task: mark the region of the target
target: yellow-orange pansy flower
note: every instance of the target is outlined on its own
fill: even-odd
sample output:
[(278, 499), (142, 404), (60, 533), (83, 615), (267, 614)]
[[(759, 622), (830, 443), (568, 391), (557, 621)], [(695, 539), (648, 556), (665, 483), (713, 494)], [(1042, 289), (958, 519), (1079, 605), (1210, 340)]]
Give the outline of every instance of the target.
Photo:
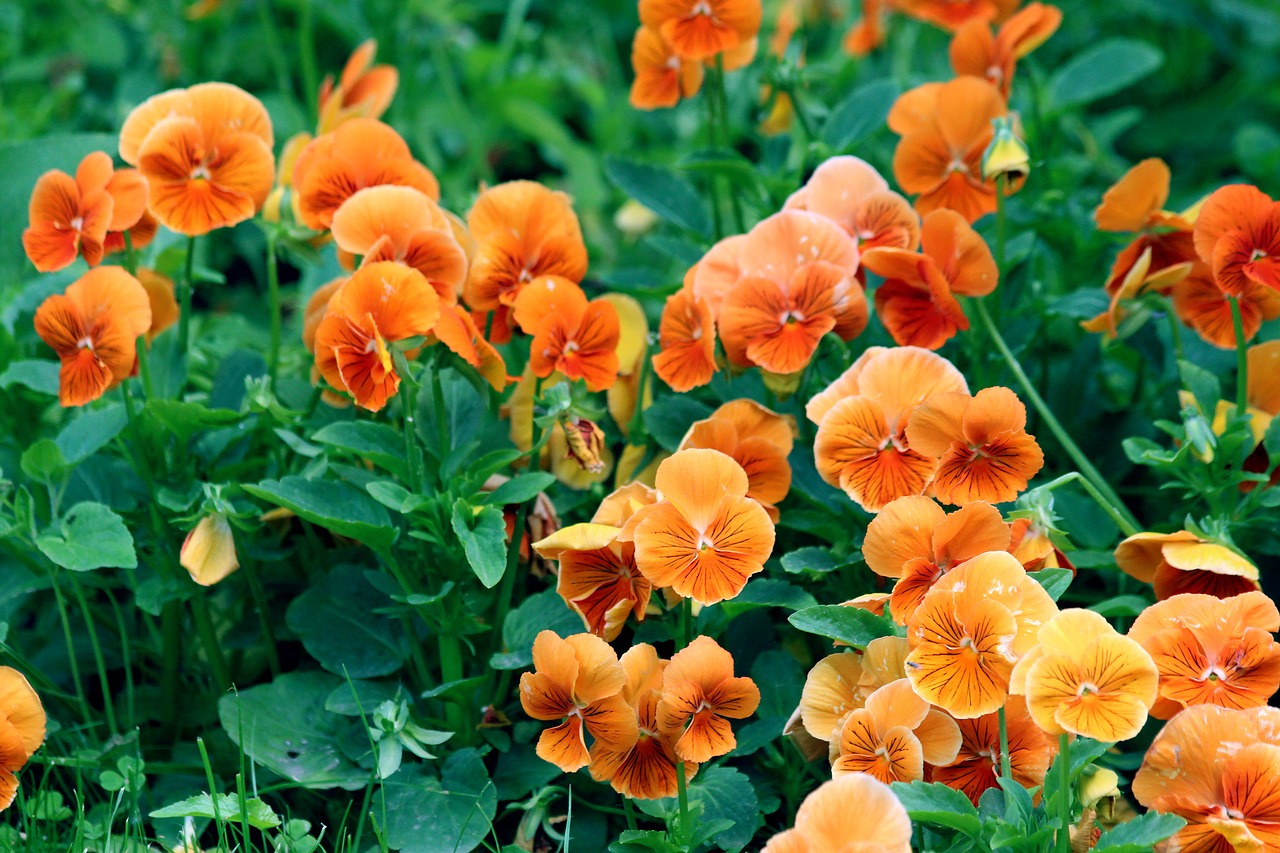
[(588, 631), (612, 642), (620, 633), (628, 615), (633, 613), (637, 621), (643, 621), (652, 589), (651, 583), (636, 568), (633, 543), (617, 542), (619, 527), (598, 523), (582, 523), (563, 528), (533, 544), (534, 549), (544, 558), (559, 560), (557, 591), (570, 607), (581, 616)]
[(718, 450), (734, 459), (743, 469), (748, 479), (747, 496), (770, 508), (786, 497), (791, 485), (791, 469), (788, 459), (794, 442), (793, 423), (786, 418), (749, 399), (741, 399), (725, 403), (708, 418), (693, 423), (677, 449), (704, 448)]
[(799, 708), (805, 729), (815, 738), (825, 741), (835, 740), (848, 713), (864, 706), (867, 698), (879, 688), (904, 676), (908, 644), (904, 638), (882, 637), (869, 642), (864, 653), (840, 652), (823, 658), (807, 674)]
[(8, 808), (16, 797), (18, 781), (14, 773), (22, 768), (45, 740), (47, 718), (39, 698), (23, 674), (12, 667), (0, 667), (0, 810)]
[(844, 720), (836, 746), (839, 751), (832, 768), (835, 777), (854, 772), (868, 773), (883, 782), (910, 782), (924, 779), (925, 765), (946, 765), (955, 760), (962, 743), (961, 734), (955, 720), (917, 695), (906, 677), (882, 686), (868, 697), (863, 708), (855, 710)]
[(734, 664), (732, 656), (709, 637), (699, 636), (685, 648), (675, 654), (664, 671), (662, 695), (657, 708), (658, 728), (675, 739), (675, 753), (681, 760), (702, 763), (731, 751), (737, 744), (728, 719), (743, 719), (754, 713), (760, 702), (760, 692), (751, 678), (733, 676)]
[(911, 822), (904, 808), (889, 786), (865, 773), (851, 773), (823, 784), (807, 796), (798, 809), (794, 828), (774, 836), (765, 847), (763, 853), (910, 853), (912, 836)]
[(1226, 598), (1259, 588), (1259, 571), (1255, 565), (1226, 546), (1204, 539), (1189, 531), (1183, 530), (1168, 534), (1144, 532), (1128, 537), (1116, 547), (1115, 556), (1119, 568), (1139, 580), (1153, 585), (1157, 600), (1163, 600), (1181, 593), (1200, 593)]

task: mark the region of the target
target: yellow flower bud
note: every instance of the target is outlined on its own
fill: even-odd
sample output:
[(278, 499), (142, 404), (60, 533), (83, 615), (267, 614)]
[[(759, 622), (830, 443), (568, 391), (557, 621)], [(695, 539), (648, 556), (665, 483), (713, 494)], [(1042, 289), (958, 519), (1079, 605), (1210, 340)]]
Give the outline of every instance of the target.
[(995, 134), (983, 155), (982, 164), (982, 175), (989, 180), (1004, 174), (1010, 180), (1027, 177), (1030, 170), (1029, 152), (1025, 144), (1015, 131), (1010, 116), (994, 118)]
[(658, 215), (648, 208), (633, 200), (628, 200), (619, 208), (614, 217), (614, 225), (629, 238), (635, 239), (643, 235), (653, 228), (658, 222)]
[(224, 513), (213, 513), (202, 518), (186, 537), (180, 552), (180, 564), (188, 571), (195, 582), (203, 586), (210, 586), (220, 581), (239, 568), (234, 539), (230, 525)]

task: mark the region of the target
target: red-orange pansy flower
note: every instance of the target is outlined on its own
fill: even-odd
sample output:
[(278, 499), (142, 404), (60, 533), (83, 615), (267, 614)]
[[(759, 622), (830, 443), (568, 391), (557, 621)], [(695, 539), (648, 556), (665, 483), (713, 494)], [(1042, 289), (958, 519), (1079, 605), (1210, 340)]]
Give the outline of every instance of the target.
[(652, 589), (651, 583), (636, 568), (633, 543), (616, 541), (620, 527), (595, 522), (571, 525), (532, 545), (541, 557), (559, 561), (557, 591), (570, 607), (581, 616), (588, 631), (610, 642), (619, 635), (628, 615), (633, 613), (637, 621), (643, 621)]
[(733, 657), (709, 637), (699, 636), (685, 648), (674, 655), (663, 674), (663, 692), (657, 708), (658, 727), (665, 733), (676, 738), (675, 753), (681, 760), (702, 763), (731, 751), (737, 745), (729, 720), (746, 718), (754, 713), (760, 702), (760, 692), (751, 678), (733, 676)]
[(674, 106), (682, 99), (691, 97), (699, 91), (704, 75), (704, 66), (700, 61), (681, 58), (665, 40), (659, 30), (643, 26), (637, 30), (632, 46), (631, 59), (635, 78), (630, 89), (630, 104), (638, 109), (649, 110)]
[(378, 119), (387, 109), (398, 88), (398, 72), (393, 66), (373, 64), (377, 48), (377, 40), (370, 39), (360, 44), (351, 55), (335, 85), (332, 75), (328, 75), (322, 83), (318, 97), (319, 115), (318, 134), (329, 133), (347, 120), (360, 117)]
[(1215, 280), (1225, 293), (1231, 296), (1241, 296), (1251, 281), (1280, 291), (1280, 204), (1255, 187), (1248, 185), (1229, 185), (1214, 192), (1204, 203), (1196, 220), (1194, 238), (1196, 251), (1204, 262), (1211, 265)]
[[(998, 713), (994, 712), (976, 718), (957, 720), (963, 742), (955, 760), (946, 766), (933, 768), (932, 780), (962, 791), (976, 806), (985, 791), (997, 787), (1001, 769), (1001, 740)], [(1010, 696), (1005, 706), (1011, 770), (1014, 780), (1028, 789), (1042, 786), (1051, 762), (1057, 751), (1057, 746), (1031, 719), (1022, 696)]]
[[(1174, 311), (1180, 320), (1199, 334), (1203, 340), (1220, 349), (1235, 349), (1236, 341), (1230, 298), (1217, 286), (1207, 265), (1197, 264), (1189, 275), (1173, 286), (1171, 294)], [(1245, 340), (1253, 340), (1264, 323), (1280, 317), (1280, 292), (1250, 280), (1237, 298)]]
[(1129, 537), (1117, 546), (1115, 557), (1119, 568), (1139, 580), (1153, 585), (1157, 600), (1163, 600), (1181, 593), (1200, 593), (1226, 598), (1260, 588), (1258, 567), (1226, 546), (1204, 539), (1189, 531), (1183, 530), (1168, 534), (1143, 532)]
[(485, 339), (468, 312), (459, 304), (447, 304), (442, 307), (440, 316), (432, 331), (434, 337), (478, 372), (495, 391), (501, 391), (516, 378), (508, 376), (504, 359), (491, 343)]
[(1004, 22), (994, 36), (987, 18), (974, 18), (961, 25), (956, 31), (950, 46), (951, 65), (956, 74), (983, 77), (998, 87), (1002, 95), (1007, 99), (1010, 93), (1017, 60), (1028, 55), (1052, 36), (1062, 22), (1062, 12), (1057, 7), (1033, 1)]
[(663, 310), (659, 327), (659, 352), (654, 355), (652, 361), (654, 372), (675, 391), (682, 393), (708, 383), (718, 368), (715, 361), (715, 326), (711, 309), (706, 301), (695, 296), (691, 289), (681, 289), (668, 298)]
[(917, 695), (906, 678), (901, 678), (878, 689), (867, 698), (863, 708), (855, 710), (844, 720), (837, 743), (838, 753), (832, 768), (834, 777), (856, 772), (868, 773), (884, 783), (920, 781), (924, 778), (925, 765), (945, 765), (955, 760), (962, 743), (961, 734), (955, 720)]
[(588, 301), (580, 286), (567, 279), (547, 275), (523, 289), (516, 303), (515, 315), (522, 328), (534, 335), (530, 348), (530, 365), (535, 376), (546, 379), (555, 371), (572, 380), (583, 379), (591, 391), (608, 389), (617, 379), (619, 364), (617, 352), (620, 335), (618, 315), (613, 305), (602, 299)]
[(989, 20), (999, 23), (1009, 16), (1018, 6), (1018, 0), (894, 0), (895, 7), (904, 14), (932, 24), (952, 32), (973, 19)]
[(45, 740), (47, 717), (39, 698), (23, 674), (8, 666), (0, 668), (0, 810), (8, 808), (15, 798), (19, 786), (15, 772), (23, 767)]
[(659, 32), (679, 57), (692, 60), (705, 60), (748, 45), (756, 38), (762, 20), (762, 5), (760, 0), (640, 0), (639, 14), (642, 25)]

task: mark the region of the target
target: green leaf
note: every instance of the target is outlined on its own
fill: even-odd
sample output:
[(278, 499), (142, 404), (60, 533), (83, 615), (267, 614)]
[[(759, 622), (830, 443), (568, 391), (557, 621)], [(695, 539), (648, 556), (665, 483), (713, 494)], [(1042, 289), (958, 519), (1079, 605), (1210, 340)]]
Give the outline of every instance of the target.
[(280, 819), (268, 805), (258, 797), (245, 799), (242, 811), (239, 796), (231, 794), (218, 794), (216, 814), (212, 797), (206, 793), (198, 795), (151, 812), (149, 816), (153, 818), (196, 818), (209, 819), (220, 818), (223, 822), (239, 824), (247, 819), (249, 825), (260, 830), (270, 829), (280, 825)]
[(1214, 416), (1218, 402), (1221, 397), (1221, 385), (1218, 377), (1209, 371), (1187, 360), (1179, 360), (1178, 367), (1184, 386), (1189, 390), (1199, 406), (1201, 413), (1210, 418)]
[(880, 637), (893, 635), (895, 631), (889, 620), (857, 607), (838, 605), (820, 605), (792, 613), (788, 620), (793, 626), (802, 631), (842, 641), (858, 648), (865, 648), (868, 643)]
[(24, 474), (32, 480), (45, 485), (57, 484), (66, 478), (68, 471), (68, 465), (60, 449), (55, 441), (46, 438), (35, 442), (21, 455), (20, 466)]
[(74, 465), (88, 458), (100, 449), (108, 444), (123, 430), (127, 423), (127, 415), (123, 406), (114, 405), (103, 408), (85, 411), (69, 423), (57, 437), (56, 443), (68, 465)]
[(555, 476), (547, 472), (538, 471), (518, 475), (501, 484), (487, 496), (487, 503), (497, 506), (517, 505), (533, 499), (550, 487), (555, 481)]
[(1134, 617), (1142, 613), (1151, 602), (1143, 597), (1135, 595), (1121, 595), (1106, 599), (1090, 606), (1091, 610), (1109, 618), (1116, 617)]
[(516, 608), (508, 613), (502, 628), (503, 651), (492, 656), (489, 664), (496, 670), (514, 670), (526, 668), (532, 664), (532, 645), (537, 634), (543, 630), (551, 630), (563, 638), (585, 630), (582, 618), (568, 607), (559, 594), (552, 590), (547, 590), (528, 597)]
[(1186, 825), (1186, 820), (1177, 815), (1148, 812), (1130, 821), (1122, 823), (1103, 833), (1093, 849), (1100, 851), (1105, 850), (1114, 853), (1143, 853), (1150, 850), (1159, 842), (1173, 835)]
[(713, 413), (710, 407), (685, 395), (670, 394), (659, 398), (642, 414), (647, 432), (665, 449), (674, 452), (694, 422), (708, 418)]
[(384, 798), (381, 808), (375, 804), (375, 814), (387, 814), (386, 834), (389, 846), (403, 853), (467, 853), (477, 847), (490, 832), (497, 805), (497, 794), (478, 752), (469, 748), (454, 753), (442, 764), (440, 779), (431, 775), (426, 765), (417, 765), (404, 770), (382, 783), (379, 795)]
[(350, 744), (368, 744), (358, 720), (328, 712), (325, 708), (326, 698), (344, 681), (330, 674), (316, 671), (287, 673), (272, 682), (222, 697), (217, 706), (221, 727), (249, 758), (276, 773), (309, 788), (358, 790), (368, 782), (369, 770), (360, 768), (349, 756), (345, 747)]
[(977, 810), (964, 793), (940, 783), (928, 783), (919, 781), (908, 784), (894, 782), (891, 787), (913, 821), (952, 829), (977, 838), (982, 826)]
[(1059, 600), (1069, 587), (1073, 579), (1073, 573), (1070, 569), (1047, 568), (1028, 573), (1029, 577), (1038, 582), (1055, 602)]
[(1050, 103), (1059, 109), (1087, 104), (1116, 93), (1137, 82), (1157, 70), (1164, 62), (1164, 53), (1156, 47), (1144, 41), (1128, 38), (1111, 38), (1089, 47), (1062, 65), (1049, 81)]
[(452, 528), (464, 548), (468, 563), (485, 588), (492, 588), (500, 581), (506, 570), (507, 556), (507, 537), (502, 511), (493, 506), (474, 507), (461, 497), (454, 504), (451, 522)]
[(0, 374), (0, 388), (7, 390), (15, 386), (20, 385), (50, 396), (58, 396), (60, 384), (60, 365), (57, 361), (37, 360), (18, 360), (10, 363)]
[(782, 566), (788, 573), (799, 573), (806, 572), (825, 573), (833, 571), (843, 564), (827, 549), (814, 546), (805, 546), (784, 554), (781, 559)]
[(808, 591), (786, 581), (764, 578), (751, 580), (736, 597), (720, 605), (727, 615), (731, 617), (748, 610), (760, 607), (781, 607), (794, 611), (801, 610), (816, 606), (818, 602)]
[(205, 429), (226, 426), (236, 423), (244, 417), (241, 413), (227, 409), (211, 409), (201, 404), (176, 400), (152, 399), (147, 403), (146, 412), (157, 421), (161, 428), (174, 434), (180, 444), (184, 444), (196, 433)]
[(401, 668), (407, 655), (402, 633), (396, 621), (375, 611), (391, 606), (391, 601), (367, 582), (360, 566), (341, 565), (317, 579), (313, 577), (310, 586), (290, 604), (286, 612), (287, 624), (298, 636), (306, 650), (326, 669), (335, 674), (357, 679), (391, 675)]
[(1280, 418), (1273, 418), (1268, 427), (1263, 439), (1263, 445), (1270, 459), (1274, 462), (1280, 458)]
[(610, 155), (605, 158), (605, 172), (610, 181), (632, 198), (666, 220), (704, 236), (711, 235), (711, 220), (701, 197), (689, 183), (666, 169), (639, 163)]
[(901, 91), (893, 80), (878, 79), (858, 87), (834, 107), (823, 129), (823, 139), (834, 151), (843, 152), (884, 126), (890, 109)]
[(625, 830), (620, 833), (616, 842), (612, 843), (608, 849), (610, 853), (643, 853), (648, 850), (654, 853), (684, 853), (686, 848), (676, 846), (668, 840), (666, 831), (648, 830)]
[(394, 540), (396, 532), (385, 509), (368, 495), (345, 483), (328, 480), (309, 480), (299, 476), (288, 476), (280, 480), (265, 480), (255, 485), (246, 484), (242, 487), (252, 496), (292, 511), (302, 518), (340, 535), (354, 539), (378, 551), (386, 550)]
[[(696, 827), (723, 822), (725, 827), (710, 834), (719, 849), (738, 852), (749, 843), (761, 822), (759, 802), (754, 788), (748, 778), (737, 769), (721, 766), (700, 771), (688, 786), (687, 792), (690, 810), (697, 813)], [(679, 813), (678, 800), (673, 797), (647, 801), (636, 801), (636, 805), (647, 814), (668, 820)]]
[(368, 460), (391, 472), (400, 474), (405, 471), (405, 448), (403, 436), (395, 429), (389, 425), (367, 421), (344, 421), (330, 424), (317, 431), (311, 438), (315, 442), (350, 453), (358, 459)]
[(82, 502), (72, 507), (61, 520), (57, 532), (46, 531), (37, 538), (36, 545), (42, 553), (57, 565), (73, 571), (88, 571), (100, 568), (137, 568), (137, 558), (132, 537), (121, 518), (107, 506), (93, 502)]

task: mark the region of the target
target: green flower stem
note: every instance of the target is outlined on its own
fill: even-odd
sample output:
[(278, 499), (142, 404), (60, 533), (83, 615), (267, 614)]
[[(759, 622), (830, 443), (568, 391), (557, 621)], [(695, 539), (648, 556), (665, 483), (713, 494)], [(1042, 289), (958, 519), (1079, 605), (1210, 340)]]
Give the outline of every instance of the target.
[(1175, 359), (1179, 361), (1183, 359), (1184, 355), (1181, 330), (1181, 322), (1174, 311), (1171, 303), (1166, 305), (1166, 309), (1165, 314), (1169, 325), (1171, 341), (1174, 349)]
[(190, 329), (194, 283), (194, 262), (197, 237), (191, 236), (188, 240), (184, 271), (179, 287), (180, 312), (178, 333), (180, 347), (184, 353), (189, 354), (190, 346)]
[(690, 645), (693, 639), (692, 599), (686, 597), (681, 600), (681, 649)]
[(219, 835), (221, 849), (230, 850), (226, 830), (226, 825), (221, 815), (218, 800), (218, 793), (212, 767), (203, 738), (197, 737), (197, 744), (201, 757), (209, 790), (214, 821)]
[(1069, 735), (1063, 732), (1059, 740), (1059, 752), (1061, 807), (1060, 818), (1062, 826), (1057, 838), (1057, 850), (1061, 853), (1070, 853), (1071, 849), (1070, 836), (1070, 829), (1072, 825), (1072, 795), (1070, 783), (1070, 770)]
[(1006, 343), (989, 314), (984, 300), (974, 299), (974, 303), (979, 318), (1010, 370), (1016, 377), (1024, 392), (1053, 434), (1069, 455), (1082, 475), (1125, 522), (1124, 528), (1140, 529), (1139, 523), (1102, 475), (1069, 435), (1037, 390)]
[(620, 795), (623, 805), (623, 809), (625, 813), (628, 829), (634, 831), (638, 828), (637, 820), (634, 807), (629, 796), (624, 795)]
[(70, 625), (70, 621), (65, 599), (57, 578), (58, 570), (56, 566), (50, 571), (50, 578), (62, 626), (75, 693), (86, 725), (90, 727), (94, 726), (95, 720), (87, 700), (76, 658), (75, 647)]
[(123, 231), (123, 237), (125, 245), (124, 266), (127, 272), (137, 278), (137, 255), (129, 230)]
[[(713, 220), (713, 230), (714, 238), (717, 242), (722, 239), (725, 233), (719, 194), (720, 183), (717, 176), (713, 174), (708, 177), (709, 198)], [(717, 146), (717, 130), (719, 123), (717, 116), (717, 100), (713, 90), (709, 86), (709, 91), (704, 91), (703, 96), (707, 112), (707, 125), (708, 147), (714, 150)], [(712, 69), (711, 76), (715, 76)]]
[(139, 376), (141, 381), (144, 400), (150, 400), (153, 387), (149, 360), (148, 341), (145, 335), (138, 338), (135, 342)]
[(288, 95), (293, 94), (287, 61), (282, 49), (279, 32), (272, 14), (270, 0), (258, 0), (255, 4), (258, 9), (260, 22), (272, 69), (275, 75), (277, 88), (282, 95)]
[(1237, 366), (1236, 391), (1237, 416), (1244, 417), (1248, 411), (1248, 373), (1247, 344), (1243, 324), (1243, 320), (1238, 298), (1234, 297), (1229, 298), (1236, 344)]
[(270, 346), (268, 364), (272, 388), (275, 388), (278, 373), (282, 334), (282, 313), (277, 256), (277, 235), (273, 226), (267, 231), (266, 242), (267, 250), (266, 265), (269, 300), (270, 304)]
[(168, 739), (176, 739), (178, 712), (181, 704), (179, 694), (179, 683), (182, 655), (183, 642), (181, 601), (175, 599), (165, 602), (161, 614), (162, 642), (162, 669), (163, 729)]
[(115, 735), (118, 731), (115, 714), (112, 692), (106, 670), (105, 662), (97, 630), (87, 598), (78, 579), (72, 574), (72, 588), (86, 626), (102, 693), (104, 710), (109, 733)]
[(410, 492), (418, 494), (422, 487), (422, 473), (420, 451), (416, 438), (417, 380), (412, 374), (411, 367), (404, 353), (398, 349), (392, 348), (392, 357), (401, 380), (400, 390), (403, 396), (401, 406), (405, 447), (407, 478)]
[(437, 347), (438, 352), (432, 371), (432, 387), (434, 416), (437, 440), (440, 450), (440, 482), (442, 489), (447, 489), (447, 483), (444, 476), (444, 462), (449, 455), (451, 444), (448, 421), (445, 416), (446, 411), (441, 374), (447, 352), (444, 347)]
[(1006, 201), (1007, 175), (1002, 173), (996, 177), (996, 244), (995, 261), (1002, 276), (1005, 269), (1006, 245)]
[(1126, 537), (1135, 535), (1141, 531), (1135, 526), (1109, 502), (1104, 497), (1087, 478), (1083, 477), (1079, 472), (1072, 471), (1060, 476), (1038, 488), (1051, 491), (1070, 482), (1078, 482), (1099, 507), (1104, 510)]
[(270, 616), (269, 602), (255, 563), (247, 558), (242, 567), (248, 580), (252, 599), (257, 613), (266, 651), (268, 666), (273, 678), (278, 677), (282, 671), (275, 637)]
[(229, 669), (222, 651), (212, 618), (205, 590), (200, 590), (191, 599), (191, 607), (197, 633), (209, 663), (212, 676), (219, 692), (224, 693), (232, 687), (232, 681)]
[(314, 19), (311, 0), (298, 0), (298, 35), (300, 64), (304, 101), (308, 105), (311, 115), (318, 120), (318, 106), (319, 80), (315, 50), (314, 27)]
[(1006, 708), (1002, 705), (998, 710), (998, 719), (1001, 755), (1001, 777), (1013, 781), (1006, 712)]
[[(715, 73), (713, 77), (714, 96), (717, 103), (716, 113), (719, 121), (719, 130), (718, 135), (720, 143), (726, 149), (730, 149), (730, 129), (728, 119), (728, 107), (725, 83), (725, 73), (722, 54), (717, 54), (716, 58)], [(737, 233), (744, 233), (746, 229), (744, 216), (738, 196), (732, 184), (722, 177), (718, 178), (727, 188), (731, 208)]]
[[(442, 629), (437, 632), (441, 678), (441, 684), (448, 684), (460, 681), (465, 677), (460, 639), (458, 635), (449, 630)], [(447, 701), (446, 708), (447, 729), (455, 732), (464, 744), (470, 742), (473, 731), (467, 727), (466, 717), (463, 707), (455, 701)]]
[(680, 837), (682, 841), (687, 840), (690, 834), (687, 785), (684, 761), (677, 761), (677, 773), (678, 799), (680, 819)]
[[(496, 600), (496, 609), (492, 624), (490, 654), (501, 651), (503, 627), (507, 616), (511, 609), (516, 579), (519, 567), (521, 541), (531, 501), (519, 504), (515, 515), (512, 535), (508, 545), (505, 570), (499, 585)], [(496, 694), (492, 700), (492, 705), (499, 706), (504, 697)], [(488, 676), (492, 678), (497, 672), (490, 667)]]

